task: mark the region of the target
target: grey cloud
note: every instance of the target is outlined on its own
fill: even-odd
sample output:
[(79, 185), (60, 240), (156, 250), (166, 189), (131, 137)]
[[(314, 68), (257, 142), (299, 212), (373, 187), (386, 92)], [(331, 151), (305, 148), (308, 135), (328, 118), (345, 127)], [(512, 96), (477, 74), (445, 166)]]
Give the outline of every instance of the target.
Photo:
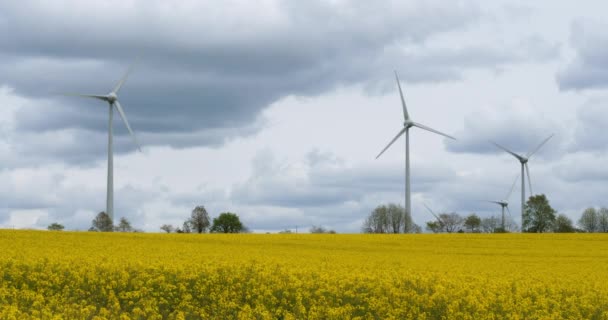
[[(288, 165), (282, 164), (278, 161), (268, 152), (260, 153), (254, 163), (254, 172), (251, 178), (242, 184), (235, 186), (230, 196), (245, 204), (261, 204), (297, 208), (338, 206), (363, 201), (368, 194), (375, 193), (393, 193), (402, 194), (404, 181), (402, 166), (383, 166), (380, 162), (377, 166), (369, 167), (348, 167), (329, 153), (323, 153), (313, 149), (308, 155), (306, 163), (299, 163)], [(414, 175), (416, 180), (413, 184), (413, 192), (424, 192), (430, 190), (434, 185), (454, 177), (455, 173), (444, 167), (431, 167), (423, 163), (417, 164)], [(316, 159), (311, 163), (310, 158)]]
[[(18, 111), (15, 130), (34, 132), (58, 131), (75, 128), (103, 132), (107, 129), (107, 109), (98, 101), (61, 97), (52, 93), (63, 92), (105, 93), (110, 90), (137, 54), (143, 56), (119, 96), (132, 125), (148, 145), (170, 145), (176, 147), (203, 145), (220, 145), (228, 139), (257, 132), (260, 111), (273, 102), (288, 95), (317, 95), (341, 85), (387, 83), (392, 68), (407, 70), (402, 76), (404, 81), (441, 81), (459, 78), (467, 68), (495, 66), (544, 54), (545, 43), (535, 38), (513, 46), (520, 49), (509, 54), (503, 48), (485, 49), (478, 47), (450, 49), (434, 48), (428, 39), (445, 32), (463, 31), (480, 18), (479, 8), (468, 2), (447, 5), (442, 2), (404, 3), (400, 2), (350, 3), (328, 3), (320, 1), (267, 3), (254, 5), (243, 3), (230, 11), (222, 11), (205, 2), (184, 2), (175, 6), (137, 1), (129, 5), (121, 2), (100, 4), (75, 2), (64, 8), (52, 3), (26, 2), (2, 4), (0, 23), (11, 28), (0, 28), (4, 40), (0, 46), (0, 55), (6, 63), (0, 66), (1, 82), (15, 88), (16, 93), (38, 102)], [(81, 149), (82, 161), (98, 159), (101, 154)], [(116, 135), (127, 135), (122, 124), (115, 124)], [(118, 153), (133, 150), (135, 146), (127, 144)]]
[(601, 152), (607, 150), (608, 142), (608, 137), (605, 133), (606, 128), (608, 128), (608, 120), (605, 115), (606, 113), (606, 104), (608, 101), (607, 97), (596, 97), (589, 100), (577, 109), (577, 120), (573, 139), (567, 149), (574, 152), (581, 151)]
[(551, 119), (546, 118), (541, 114), (536, 114), (527, 109), (523, 112), (517, 112), (514, 107), (503, 107), (495, 108), (496, 111), (488, 111), (465, 116), (463, 131), (455, 133), (458, 141), (445, 142), (446, 149), (451, 152), (458, 153), (489, 154), (500, 154), (505, 153), (489, 141), (493, 141), (515, 152), (525, 154), (529, 152), (551, 134), (556, 134), (538, 154), (555, 155), (557, 151), (562, 150), (563, 137), (555, 133), (566, 132), (560, 129), (560, 125)]
[(554, 168), (554, 171), (558, 177), (569, 183), (576, 183), (581, 182), (586, 184), (595, 182), (600, 183), (604, 183), (608, 178), (608, 168), (605, 164), (604, 155), (597, 155), (579, 152), (580, 153), (571, 154), (564, 158), (564, 160)]
[(597, 88), (602, 88), (608, 86), (608, 34), (605, 23), (578, 20), (573, 23), (571, 29), (570, 43), (576, 54), (575, 58), (556, 75), (557, 82), (561, 90), (577, 90)]

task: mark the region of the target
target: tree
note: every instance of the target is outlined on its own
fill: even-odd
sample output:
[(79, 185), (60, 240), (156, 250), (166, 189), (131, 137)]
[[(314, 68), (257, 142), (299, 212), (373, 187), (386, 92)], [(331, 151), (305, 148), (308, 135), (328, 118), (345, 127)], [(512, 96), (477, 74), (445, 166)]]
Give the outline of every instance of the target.
[(130, 223), (125, 217), (121, 217), (120, 219), (119, 226), (118, 224), (115, 228), (116, 231), (123, 232), (133, 232), (134, 230)]
[[(183, 223), (182, 228), (181, 230), (178, 229), (178, 233), (191, 233), (192, 229), (192, 224), (190, 220), (188, 220)], [(180, 230), (182, 232), (179, 232)]]
[(64, 226), (61, 224), (55, 222), (51, 224), (47, 227), (48, 230), (53, 231), (60, 231), (64, 230)]
[(163, 224), (160, 228), (161, 230), (167, 232), (165, 233), (169, 233), (173, 232), (174, 228), (172, 225), (168, 224)]
[(604, 207), (603, 207), (599, 210), (598, 215), (598, 232), (608, 232), (608, 208)]
[(544, 194), (531, 196), (526, 203), (523, 218), (522, 231), (527, 232), (531, 232), (542, 233), (551, 230), (556, 218), (555, 214), (556, 214), (555, 210), (550, 206), (549, 202)]
[(209, 227), (210, 223), (209, 216), (204, 206), (198, 206), (193, 209), (190, 219), (188, 220), (191, 230), (198, 233), (202, 233), (206, 232)]
[(394, 204), (390, 204), (386, 205), (381, 205), (375, 208), (363, 223), (362, 230), (366, 233), (411, 233), (420, 228), (413, 223), (410, 215), (406, 214), (405, 210), (402, 206)]
[(561, 233), (571, 233), (576, 231), (576, 230), (573, 225), (572, 220), (567, 217), (567, 216), (563, 214), (559, 214), (555, 220), (554, 225), (554, 232)]
[(314, 225), (310, 228), (309, 232), (311, 233), (322, 234), (328, 233), (330, 234), (334, 234), (337, 233), (333, 230), (329, 230), (321, 226), (314, 226)]
[(485, 218), (484, 217), (481, 221), (481, 230), (486, 233), (493, 233), (498, 229), (500, 225), (500, 221), (497, 217), (493, 216)]
[(437, 221), (428, 221), (430, 222), (426, 222), (426, 229), (434, 233), (440, 233), (443, 229), (442, 225)]
[(92, 225), (90, 231), (112, 232), (114, 228), (113, 227), (113, 223), (109, 216), (105, 212), (101, 211), (92, 221)]
[(464, 221), (464, 226), (469, 229), (470, 232), (480, 232), (481, 220), (476, 214), (470, 214)]
[(457, 231), (461, 228), (464, 221), (464, 220), (461, 216), (456, 213), (452, 213), (448, 214), (447, 213), (443, 213), (439, 215), (439, 218), (441, 222), (443, 230), (444, 231), (448, 233), (452, 233)]
[(599, 230), (599, 218), (598, 213), (595, 208), (591, 207), (585, 209), (578, 221), (578, 225), (586, 232), (595, 232)]
[(218, 217), (213, 219), (213, 224), (211, 228), (211, 232), (222, 233), (238, 233), (244, 230), (244, 227), (239, 218), (235, 213), (225, 212), (219, 215)]
[(382, 205), (375, 208), (369, 216), (365, 219), (363, 226), (363, 231), (366, 233), (384, 233), (388, 232), (388, 225), (387, 227), (388, 216), (387, 212), (388, 210), (387, 206)]

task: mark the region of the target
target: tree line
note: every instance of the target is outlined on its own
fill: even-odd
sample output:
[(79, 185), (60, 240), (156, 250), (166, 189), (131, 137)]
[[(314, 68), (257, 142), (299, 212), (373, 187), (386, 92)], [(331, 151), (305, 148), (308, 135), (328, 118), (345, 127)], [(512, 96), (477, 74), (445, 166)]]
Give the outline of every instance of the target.
[(182, 225), (182, 227), (175, 227), (169, 224), (164, 224), (159, 228), (167, 233), (175, 232), (176, 233), (205, 233), (209, 232), (214, 233), (237, 233), (248, 232), (248, 229), (244, 226), (239, 217), (236, 213), (226, 212), (221, 213), (211, 221), (208, 213), (204, 206), (197, 206), (192, 211), (190, 216)]
[[(531, 233), (537, 233), (554, 232), (558, 233), (581, 232), (608, 232), (608, 208), (603, 207), (599, 209), (591, 207), (584, 210), (576, 226), (570, 218), (564, 214), (558, 214), (556, 210), (551, 207), (545, 194), (530, 196), (524, 207), (523, 223), (520, 229), (510, 217), (505, 219), (505, 224), (503, 229), (501, 217), (493, 216), (482, 218), (473, 212), (465, 217), (455, 212), (435, 214), (431, 212), (435, 219), (426, 222), (425, 229), (433, 233), (453, 233), (457, 232), (480, 233), (499, 233), (519, 231)], [(419, 233), (423, 230), (411, 220), (411, 216), (407, 214), (402, 206), (394, 204), (388, 204), (376, 207), (365, 220), (362, 227), (363, 233)]]

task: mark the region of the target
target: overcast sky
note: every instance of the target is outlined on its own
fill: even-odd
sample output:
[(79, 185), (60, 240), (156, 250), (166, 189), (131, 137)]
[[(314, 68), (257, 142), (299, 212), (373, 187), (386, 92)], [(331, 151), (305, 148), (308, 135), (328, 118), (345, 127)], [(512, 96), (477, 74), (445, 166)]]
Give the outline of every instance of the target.
[[(129, 121), (144, 147), (139, 154), (119, 117), (115, 117), (115, 217), (125, 216), (139, 229), (157, 232), (162, 224), (181, 225), (196, 205), (204, 205), (213, 218), (224, 211), (236, 212), (250, 229), (259, 233), (320, 225), (342, 232), (360, 232), (364, 218), (380, 203), (404, 203), (404, 139), (400, 140), (376, 161), (375, 157), (402, 127), (403, 116), (392, 70), (399, 72), (411, 119), (459, 138), (456, 142), (416, 128), (410, 131), (413, 220), (421, 226), (433, 218), (424, 210), (424, 202), (439, 212), (475, 213), (484, 217), (499, 214), (499, 207), (482, 201), (504, 199), (520, 169), (517, 160), (488, 143), (489, 139), (525, 154), (552, 133), (556, 134), (529, 162), (534, 192), (546, 194), (553, 208), (576, 221), (586, 206), (608, 206), (608, 134), (608, 25), (604, 22), (608, 6), (602, 1), (573, 2), (567, 1), (390, 1), (32, 1), (0, 1), (0, 228), (43, 228), (56, 221), (71, 229), (86, 230), (97, 213), (105, 209), (108, 107), (99, 101), (60, 96), (59, 92), (107, 94), (137, 57), (141, 57), (119, 95)], [(519, 183), (509, 199), (513, 218), (520, 223)]]

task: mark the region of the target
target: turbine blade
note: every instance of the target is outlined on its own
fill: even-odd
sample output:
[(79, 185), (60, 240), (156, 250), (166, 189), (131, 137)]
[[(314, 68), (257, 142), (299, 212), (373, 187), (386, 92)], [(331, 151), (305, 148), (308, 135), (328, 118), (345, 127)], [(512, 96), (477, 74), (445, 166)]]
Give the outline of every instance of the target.
[(422, 129), (438, 134), (451, 139), (456, 140), (456, 138), (436, 130), (424, 125), (417, 123), (414, 122), (413, 125)]
[(500, 205), (502, 205), (502, 203), (500, 201), (496, 201), (486, 200), (486, 202), (493, 203)]
[(376, 158), (377, 160), (395, 141), (408, 129), (404, 128), (403, 128), (391, 141), (378, 155)]
[(61, 95), (68, 96), (72, 96), (81, 97), (98, 99), (104, 101), (108, 101), (108, 98), (104, 95), (83, 94), (73, 93), (60, 93)]
[(126, 126), (136, 145), (139, 151), (141, 152), (141, 148), (134, 133), (131, 128), (124, 112), (119, 102), (117, 101), (115, 101), (114, 105), (115, 105), (122, 119)]
[(124, 75), (120, 80), (115, 87), (112, 92), (116, 94), (117, 94), (123, 85), (126, 81), (133, 68), (137, 62), (138, 62), (139, 58), (136, 58), (134, 62), (130, 65)]
[(522, 157), (514, 152), (510, 150), (503, 146), (502, 146), (495, 142), (491, 141), (489, 141), (497, 147), (508, 153), (512, 155), (516, 158), (521, 161), (523, 160), (523, 157)]
[(403, 110), (405, 120), (409, 120), (409, 116), (404, 98), (400, 84), (400, 82), (396, 71), (394, 71), (396, 80), (398, 87), (399, 92)]
[(526, 161), (525, 166), (526, 174), (528, 179), (530, 194), (532, 196), (534, 195), (532, 191), (532, 188), (530, 175), (529, 170), (528, 164)]
[(547, 142), (555, 135), (553, 134), (552, 133), (549, 137), (544, 140), (532, 151), (528, 153), (526, 157), (529, 158), (535, 153)]
[(505, 199), (507, 201), (508, 201), (514, 189), (515, 185), (516, 185), (519, 178), (519, 172), (516, 176), (516, 177), (512, 185), (510, 190)]
[(423, 204), (428, 211), (435, 217), (442, 227), (444, 225), (443, 221), (431, 210), (429, 206), (427, 206), (424, 202)]

